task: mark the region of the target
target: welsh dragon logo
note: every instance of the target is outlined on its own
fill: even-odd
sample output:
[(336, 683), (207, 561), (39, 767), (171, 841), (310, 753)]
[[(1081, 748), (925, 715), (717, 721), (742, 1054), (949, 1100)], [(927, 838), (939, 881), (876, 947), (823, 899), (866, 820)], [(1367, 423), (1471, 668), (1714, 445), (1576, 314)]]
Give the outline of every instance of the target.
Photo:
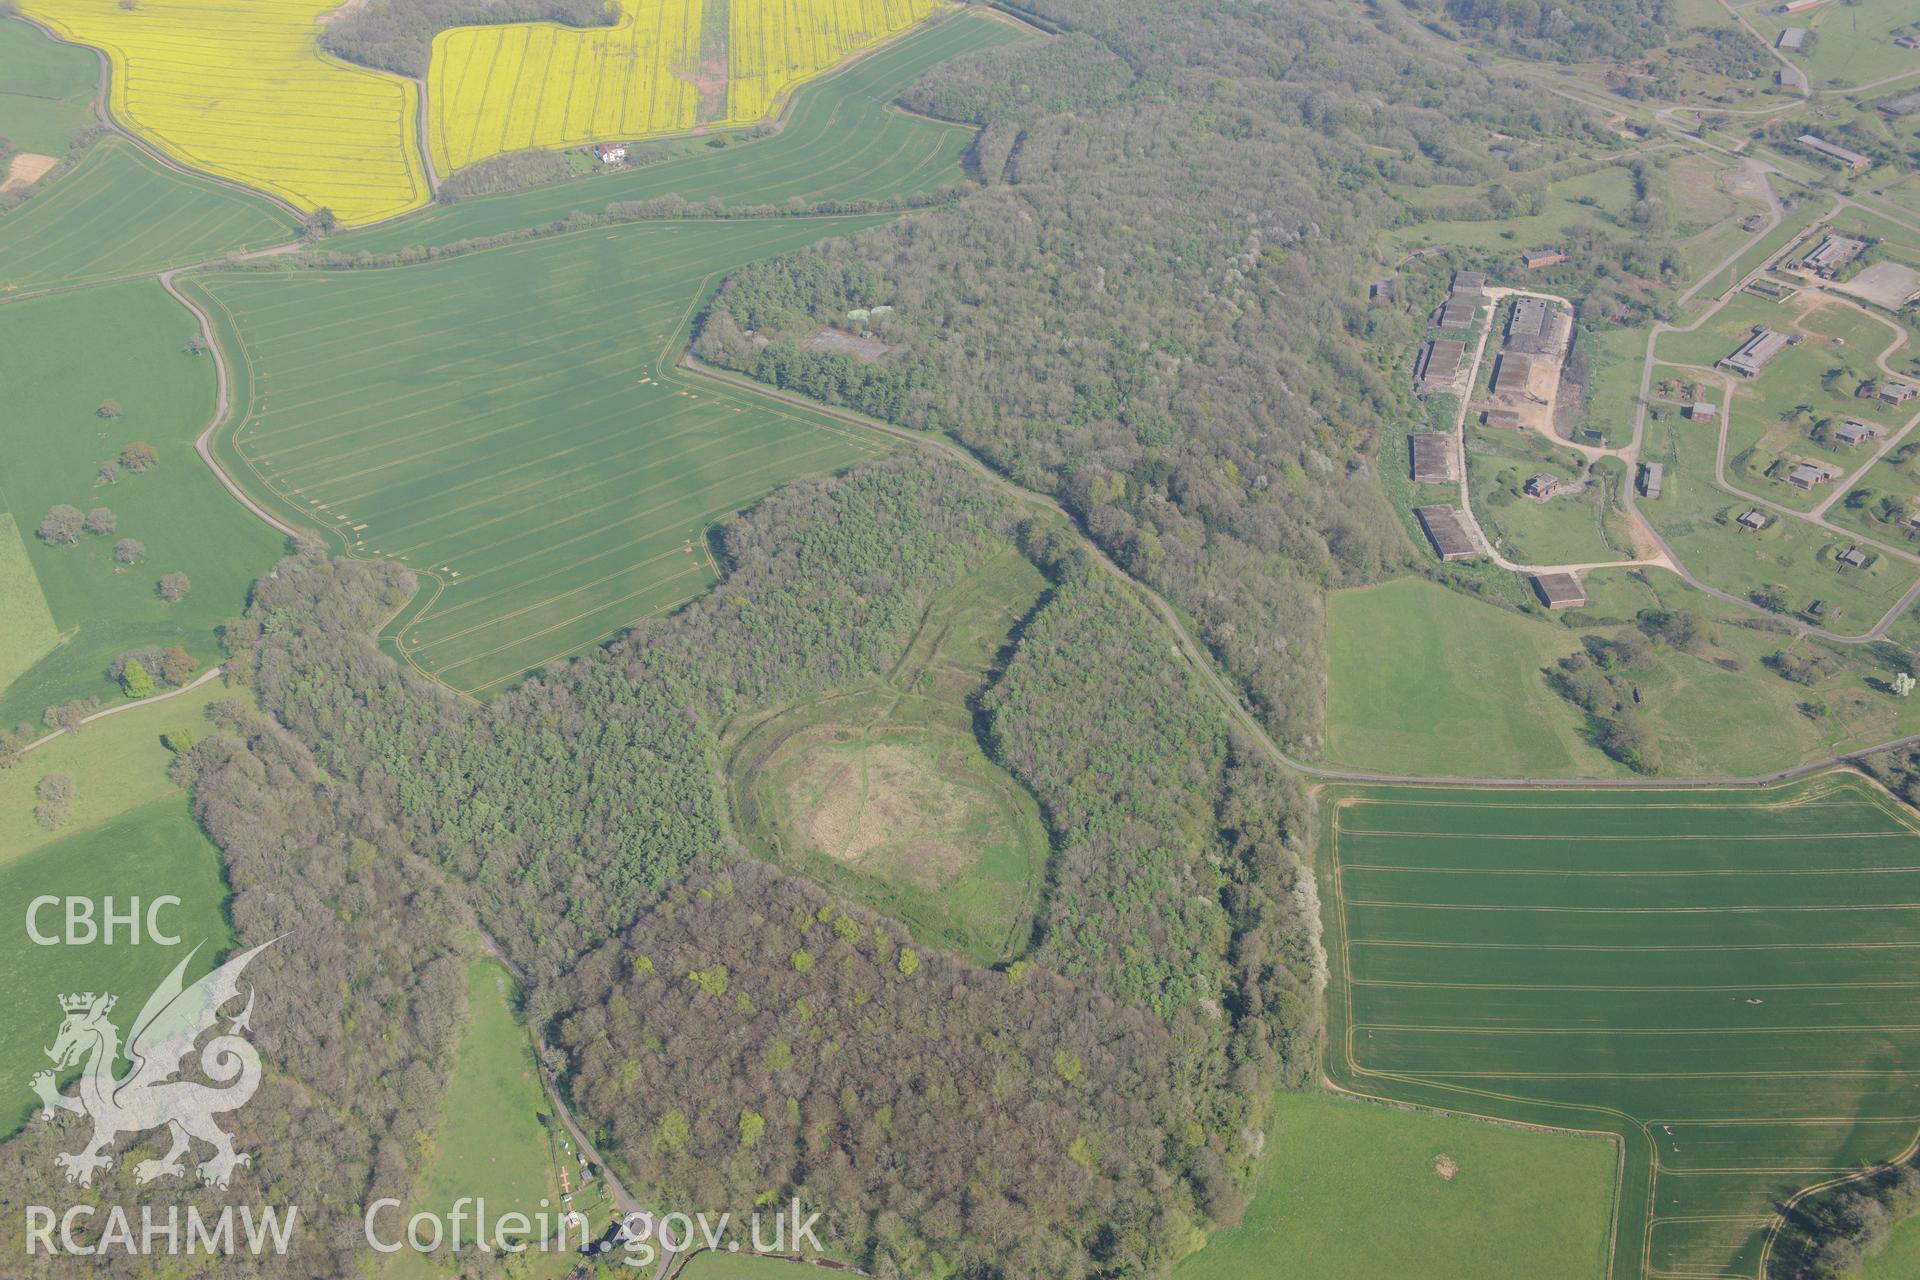
[[(166, 1126), (173, 1144), (163, 1158), (142, 1160), (134, 1170), (140, 1184), (186, 1173), (181, 1158), (190, 1154), (195, 1140), (213, 1147), (212, 1157), (196, 1166), (202, 1180), (225, 1189), (236, 1166), (250, 1164), (250, 1155), (235, 1151), (230, 1136), (213, 1122), (216, 1115), (237, 1110), (253, 1097), (262, 1077), (257, 1050), (239, 1033), (249, 1030), (254, 991), (249, 987), (244, 1009), (197, 1051), (200, 1070), (214, 1085), (177, 1079), (205, 1033), (217, 1030), (222, 1008), (240, 996), (239, 980), (248, 963), (271, 942), (238, 955), (184, 989), (181, 978), (197, 946), (152, 993), (131, 1027), (123, 1054), (133, 1065), (125, 1077), (115, 1078), (122, 1051), (118, 1030), (109, 1020), (116, 996), (90, 993), (61, 996), (64, 1019), (53, 1047), (46, 1052), (56, 1065), (33, 1076), (29, 1085), (42, 1099), (44, 1118), (65, 1111), (92, 1117), (93, 1137), (82, 1151), (55, 1156), (68, 1182), (89, 1187), (96, 1171), (113, 1167), (113, 1148), (122, 1135), (135, 1135)], [(56, 1073), (85, 1059), (76, 1097), (57, 1091)]]

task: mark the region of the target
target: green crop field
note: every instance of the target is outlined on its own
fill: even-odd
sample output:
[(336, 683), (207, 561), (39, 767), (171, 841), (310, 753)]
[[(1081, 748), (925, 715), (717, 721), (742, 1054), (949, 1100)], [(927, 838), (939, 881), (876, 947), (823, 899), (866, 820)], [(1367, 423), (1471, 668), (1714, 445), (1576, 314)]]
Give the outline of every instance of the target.
[(1175, 1280), (1252, 1280), (1283, 1275), (1288, 1280), (1346, 1280), (1366, 1276), (1421, 1277), (1425, 1280), (1489, 1280), (1494, 1277), (1551, 1277), (1555, 1280), (1599, 1280), (1604, 1271), (1618, 1160), (1616, 1145), (1603, 1139), (1531, 1132), (1471, 1119), (1386, 1107), (1316, 1092), (1280, 1094), (1273, 1103), (1263, 1162), (1246, 1215), (1238, 1225), (1222, 1230), (1174, 1272)]
[(703, 289), (732, 266), (872, 224), (871, 219), (639, 223), (560, 236), (416, 266), (345, 272), (233, 273), (203, 279), (236, 356), (239, 417), (219, 443), (231, 471), (298, 522), (328, 530), (338, 551), (395, 560), (421, 574), (423, 590), (389, 629), (388, 640), (405, 661), (459, 689), (483, 695), (696, 595), (717, 577), (707, 546), (708, 525), (800, 474), (837, 468), (887, 448), (823, 416), (676, 373), (671, 366)]
[(963, 179), (962, 161), (974, 131), (909, 115), (892, 105), (904, 88), (939, 61), (1028, 38), (1014, 24), (966, 13), (934, 23), (795, 91), (791, 113), (777, 134), (718, 147), (714, 138), (653, 144), (637, 148), (635, 168), (510, 194), (462, 200), (451, 206), (431, 209), (398, 223), (339, 237), (328, 244), (343, 251), (385, 252), (422, 244), (442, 244), (550, 223), (578, 210), (598, 212), (610, 204), (678, 193), (690, 200), (716, 199), (730, 205), (885, 198), (933, 189)]
[[(188, 971), (191, 977), (209, 971), (231, 941), (224, 913), (226, 894), (219, 852), (205, 837), (191, 816), (186, 798), (177, 793), (126, 812), (119, 817), (0, 865), (0, 901), (9, 904), (11, 919), (0, 939), (0, 987), (11, 1015), (0, 1041), (0, 1077), (11, 1085), (0, 1111), (0, 1133), (10, 1133), (40, 1105), (24, 1085), (30, 1075), (48, 1065), (42, 1051), (52, 1043), (61, 1018), (58, 996), (71, 992), (113, 992), (129, 1015), (194, 944), (203, 944)], [(162, 911), (158, 923), (182, 939), (178, 947), (117, 945), (43, 946), (32, 943), (23, 925), (24, 905), (40, 895), (91, 898), (97, 905), (111, 894), (122, 911), (135, 896), (145, 903), (160, 895), (176, 895), (182, 905)], [(62, 932), (61, 910), (49, 907), (38, 918), (42, 933)]]
[(0, 300), (7, 294), (94, 282), (203, 261), (293, 240), (297, 230), (290, 216), (258, 197), (171, 169), (123, 138), (108, 135), (97, 142), (77, 164), (0, 219)]
[(19, 151), (63, 157), (74, 134), (93, 119), (93, 100), (100, 78), (99, 62), (93, 51), (55, 42), (25, 22), (0, 19), (0, 135), (10, 139)]
[[(551, 1110), (539, 1077), (529, 1035), (517, 1019), (518, 992), (508, 972), (491, 959), (469, 963), (467, 1021), (438, 1107), (428, 1159), (408, 1212), (449, 1213), (461, 1197), (485, 1198), (490, 1219), (515, 1211), (534, 1219), (545, 1202), (557, 1218), (560, 1204), (549, 1135), (542, 1118)], [(397, 1279), (441, 1273), (426, 1254), (403, 1249), (384, 1274)]]
[[(197, 739), (210, 732), (204, 715), (209, 704), (223, 698), (251, 698), (245, 689), (230, 689), (218, 678), (185, 693), (129, 708), (64, 735), (27, 754), (0, 775), (0, 865), (108, 821), (130, 809), (178, 792), (168, 773), (174, 756), (161, 740), (163, 734), (185, 732)], [(67, 822), (55, 832), (46, 831), (34, 820), (36, 785), (48, 773), (66, 773), (75, 781)]]
[[(204, 665), (222, 656), (215, 628), (244, 607), (248, 587), (276, 559), (282, 540), (230, 498), (192, 450), (192, 440), (211, 418), (215, 402), (213, 361), (181, 351), (195, 328), (190, 316), (153, 281), (138, 281), (0, 304), (0, 349), (8, 352), (7, 411), (0, 414), (0, 509), (12, 514), (63, 642), (0, 690), (0, 726), (38, 721), (46, 706), (84, 696), (119, 698), (105, 671), (116, 655), (140, 645), (183, 645)], [(115, 514), (115, 531), (105, 536), (82, 534), (76, 546), (48, 546), (32, 533), (54, 504), (107, 508)], [(115, 484), (99, 483), (98, 468), (135, 441), (153, 445), (159, 462), (144, 474), (122, 469)], [(174, 570), (188, 575), (192, 588), (183, 602), (169, 605), (155, 594), (158, 577)], [(139, 541), (146, 550), (131, 566), (116, 562), (113, 546), (123, 537)], [(120, 417), (102, 418), (97, 410), (109, 400), (120, 405)]]
[(1009, 548), (932, 603), (907, 654), (887, 679), (807, 702), (747, 727), (730, 746), (729, 765), (737, 811), (754, 852), (857, 898), (905, 923), (927, 945), (958, 949), (987, 965), (1017, 956), (1028, 947), (1048, 852), (1046, 831), (1033, 796), (985, 755), (975, 733), (968, 699), (984, 685), (1015, 625), (1037, 605), (1046, 581), (1024, 556)]
[(1801, 1188), (1894, 1156), (1912, 1142), (1920, 1122), (1920, 982), (1909, 963), (1920, 944), (1920, 832), (1885, 794), (1855, 774), (1832, 773), (1765, 790), (1571, 791), (1339, 788), (1322, 800), (1329, 827), (1321, 867), (1329, 952), (1332, 957), (1329, 1070), (1341, 1085), (1370, 1095), (1524, 1122), (1619, 1135), (1627, 1146), (1610, 1273), (1615, 1277), (1757, 1274), (1777, 1203)]

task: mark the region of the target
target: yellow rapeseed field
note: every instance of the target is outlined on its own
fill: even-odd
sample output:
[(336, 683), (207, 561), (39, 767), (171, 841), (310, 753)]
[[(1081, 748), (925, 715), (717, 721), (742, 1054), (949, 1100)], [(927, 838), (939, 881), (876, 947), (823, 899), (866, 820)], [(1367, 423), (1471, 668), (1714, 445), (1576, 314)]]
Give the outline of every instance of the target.
[(21, 0), (22, 9), (72, 41), (103, 49), (111, 60), (111, 105), (117, 119), (187, 166), (266, 191), (307, 212), (326, 206), (346, 225), (373, 221), (422, 205), (430, 196), (417, 141), (417, 90), (403, 78), (349, 65), (322, 54), (316, 42), (319, 18), (339, 6), (340, 0), (140, 0), (124, 9), (120, 0)]
[(795, 85), (833, 67), (851, 52), (874, 43), (927, 18), (938, 0), (729, 0), (729, 99), (726, 122), (745, 125), (774, 113)]
[(622, 0), (622, 20), (615, 27), (578, 29), (543, 23), (456, 28), (439, 34), (434, 43), (429, 75), (429, 144), (437, 171), (445, 174), (503, 152), (533, 148), (557, 148), (597, 140), (628, 139), (688, 129), (696, 124), (700, 94), (692, 79), (700, 45), (702, 0)]

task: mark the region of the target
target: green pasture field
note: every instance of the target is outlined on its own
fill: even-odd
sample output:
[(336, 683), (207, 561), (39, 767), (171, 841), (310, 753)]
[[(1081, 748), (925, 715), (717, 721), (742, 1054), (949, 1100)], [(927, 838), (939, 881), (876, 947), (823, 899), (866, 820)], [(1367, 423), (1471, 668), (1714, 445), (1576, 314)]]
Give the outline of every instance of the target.
[(99, 60), (92, 51), (54, 41), (26, 22), (0, 19), (0, 135), (10, 139), (18, 151), (64, 157), (74, 134), (94, 119), (92, 102), (101, 76)]
[(800, 704), (730, 731), (728, 758), (735, 808), (752, 852), (853, 896), (908, 925), (917, 939), (989, 964), (1016, 957), (1028, 947), (1050, 845), (1034, 797), (986, 756), (975, 734), (969, 698), (986, 683), (1018, 622), (1038, 604), (1046, 581), (1024, 557), (1009, 547), (930, 604), (907, 654), (887, 677)]
[(0, 511), (0, 691), (59, 643), (60, 637), (13, 515)]
[(1679, 157), (1658, 171), (1658, 188), (1668, 207), (1671, 220), (1670, 234), (1677, 240), (1690, 282), (1729, 257), (1752, 235), (1741, 226), (1746, 215), (1766, 213), (1766, 204), (1753, 193), (1729, 185), (1739, 171), (1700, 155)]
[(1812, 10), (1788, 15), (1774, 13), (1770, 5), (1750, 9), (1747, 16), (1771, 44), (1788, 25), (1806, 27), (1818, 36), (1812, 53), (1788, 55), (1806, 72), (1812, 87), (1857, 87), (1916, 69), (1916, 52), (1896, 47), (1891, 33), (1915, 20), (1914, 11), (1908, 0), (1836, 0)]
[[(0, 1111), (0, 1133), (12, 1133), (40, 1105), (25, 1083), (33, 1073), (49, 1066), (42, 1050), (51, 1045), (62, 1015), (56, 1000), (63, 992), (115, 992), (128, 1019), (189, 948), (202, 943), (188, 970), (190, 979), (210, 970), (231, 941), (224, 910), (227, 894), (220, 855), (194, 822), (186, 797), (176, 794), (136, 807), (105, 823), (0, 865), (0, 897), (13, 917), (0, 937), (0, 992), (11, 1015), (0, 1039), (0, 1077), (10, 1084)], [(157, 923), (182, 939), (180, 945), (36, 945), (24, 929), (24, 906), (40, 895), (91, 898), (99, 915), (101, 900), (111, 895), (121, 911), (137, 896), (144, 904), (169, 893), (181, 899), (181, 906), (163, 910)], [(61, 908), (46, 908), (38, 920), (43, 933), (64, 933)]]
[(1585, 483), (1587, 471), (1584, 458), (1573, 449), (1557, 448), (1538, 433), (1468, 424), (1467, 465), (1475, 515), (1505, 557), (1521, 564), (1568, 564), (1630, 558), (1633, 550), (1624, 540), (1618, 547), (1609, 543), (1606, 526), (1610, 503), (1603, 474), (1581, 492), (1558, 495), (1543, 502), (1525, 496), (1524, 487), (1531, 474), (1552, 474), (1564, 482)]
[(1865, 570), (1841, 569), (1833, 558), (1853, 543), (1852, 535), (1831, 533), (1776, 510), (1768, 527), (1756, 533), (1743, 530), (1734, 521), (1754, 503), (1719, 488), (1714, 481), (1715, 426), (1694, 424), (1671, 414), (1648, 425), (1641, 459), (1666, 463), (1661, 499), (1639, 503), (1639, 508), (1695, 576), (1742, 597), (1773, 585), (1785, 589), (1789, 611), (1805, 610), (1815, 599), (1824, 602), (1828, 612), (1825, 626), (1839, 635), (1862, 635), (1880, 620), (1920, 574), (1912, 565), (1881, 553)]
[(1331, 974), (1328, 1071), (1341, 1087), (1398, 1101), (1622, 1137), (1627, 1153), (1613, 1236), (1611, 1276), (1756, 1275), (1777, 1204), (1800, 1188), (1877, 1163), (1905, 1149), (1920, 1123), (1920, 982), (1909, 963), (1920, 943), (1920, 832), (1886, 795), (1856, 775), (1834, 772), (1769, 789), (1570, 791), (1340, 787), (1322, 797), (1328, 828), (1321, 868)]
[(1356, 1277), (1421, 1277), (1425, 1280), (1487, 1280), (1492, 1277), (1552, 1277), (1556, 1280), (1600, 1280), (1605, 1267), (1618, 1160), (1616, 1146), (1607, 1140), (1567, 1134), (1531, 1132), (1460, 1117), (1377, 1105), (1319, 1091), (1277, 1095), (1268, 1123), (1266, 1151), (1246, 1217), (1237, 1225), (1220, 1231), (1174, 1271), (1174, 1280), (1352, 1280)]
[[(1460, 218), (1449, 216), (1462, 200), (1440, 188), (1417, 205), (1428, 219), (1386, 232), (1387, 243), (1404, 251), (1428, 244), (1443, 244), (1514, 256), (1513, 273), (1520, 275), (1519, 252), (1557, 241), (1576, 228), (1596, 226), (1618, 230), (1626, 228), (1626, 214), (1634, 202), (1632, 176), (1620, 165), (1607, 165), (1594, 171), (1554, 182), (1547, 187), (1543, 212), (1506, 218)], [(1465, 199), (1478, 200), (1480, 192), (1475, 188)]]
[[(1754, 776), (1920, 732), (1920, 704), (1895, 698), (1884, 688), (1894, 671), (1871, 652), (1753, 629), (1749, 612), (1699, 594), (1669, 574), (1609, 570), (1584, 574), (1590, 607), (1550, 616), (1513, 612), (1415, 578), (1333, 594), (1328, 607), (1329, 696), (1328, 761), (1370, 771), (1439, 776), (1500, 777), (1607, 776), (1620, 771), (1590, 746), (1584, 713), (1549, 688), (1542, 671), (1580, 648), (1583, 635), (1617, 635), (1643, 610), (1692, 610), (1707, 622), (1708, 642), (1696, 653), (1656, 645), (1651, 666), (1622, 673), (1643, 694), (1640, 709), (1661, 743), (1664, 773), (1673, 776)], [(1831, 673), (1808, 687), (1773, 673), (1762, 660), (1778, 652), (1817, 652), (1831, 663)], [(1405, 678), (1409, 655), (1420, 655), (1419, 679)]]
[[(243, 609), (251, 583), (281, 551), (281, 539), (231, 499), (194, 452), (192, 442), (214, 414), (215, 374), (211, 357), (185, 355), (181, 347), (197, 331), (191, 317), (153, 281), (138, 281), (0, 304), (0, 349), (8, 352), (7, 409), (0, 417), (0, 509), (12, 514), (63, 642), (0, 690), (0, 725), (37, 724), (45, 707), (87, 695), (109, 701), (122, 695), (105, 673), (115, 656), (139, 645), (183, 645), (203, 666), (222, 657), (216, 627)], [(117, 529), (107, 537), (83, 534), (77, 546), (48, 546), (32, 534), (49, 508), (64, 502), (85, 511), (104, 505), (116, 513)], [(135, 441), (153, 445), (160, 461), (144, 474), (122, 469), (116, 484), (97, 484), (98, 467)], [(187, 573), (192, 587), (184, 602), (168, 605), (154, 593), (157, 579), (173, 570)], [(144, 543), (145, 555), (131, 567), (116, 564), (112, 547), (122, 537)], [(118, 419), (101, 419), (95, 411), (110, 399), (123, 409)]]
[(1854, 397), (1855, 385), (1881, 377), (1874, 360), (1904, 332), (1890, 322), (1835, 300), (1822, 301), (1805, 292), (1785, 304), (1748, 294), (1740, 295), (1694, 331), (1664, 333), (1656, 349), (1662, 363), (1711, 369), (1744, 341), (1755, 324), (1802, 337), (1804, 341), (1776, 356), (1755, 379), (1737, 379), (1738, 393), (1764, 407), (1789, 408), (1804, 401), (1827, 412), (1878, 420), (1883, 405)]
[[(1890, 183), (1884, 188), (1887, 200), (1910, 214), (1920, 214), (1920, 171)], [(1920, 113), (1911, 114), (1889, 126), (1883, 113), (1870, 110), (1862, 114), (1869, 114), (1892, 132), (1906, 135), (1910, 140), (1904, 146), (1920, 141)]]
[(400, 562), (420, 575), (423, 587), (384, 636), (399, 658), (459, 690), (487, 696), (546, 663), (575, 653), (705, 590), (718, 576), (707, 545), (709, 525), (800, 474), (833, 470), (891, 447), (820, 414), (680, 374), (673, 367), (694, 309), (714, 280), (742, 263), (875, 224), (872, 218), (653, 222), (578, 232), (415, 266), (370, 270), (216, 274), (197, 279), (234, 357), (237, 414), (219, 434), (217, 447), (240, 482), (302, 524), (326, 529), (337, 552)]
[(0, 217), (0, 301), (9, 294), (99, 282), (218, 258), (228, 254), (295, 240), (298, 228), (289, 214), (259, 197), (169, 168), (123, 138), (110, 134), (98, 140), (72, 168), (41, 185), (23, 204)]
[(1762, 206), (1750, 199), (1738, 198), (1725, 187), (1725, 178), (1736, 171), (1711, 156), (1703, 154), (1683, 154), (1656, 168), (1653, 179), (1656, 189), (1667, 205), (1673, 235), (1683, 238), (1695, 236), (1723, 224), (1735, 215), (1762, 211)]
[[(1561, 623), (1605, 635), (1623, 629), (1641, 610), (1691, 610), (1707, 623), (1707, 643), (1694, 653), (1656, 645), (1654, 665), (1626, 673), (1643, 697), (1641, 710), (1660, 737), (1666, 774), (1673, 776), (1754, 776), (1872, 746), (1920, 731), (1920, 705), (1893, 696), (1887, 684), (1898, 665), (1873, 646), (1834, 645), (1802, 635), (1785, 635), (1751, 626), (1757, 620), (1749, 610), (1704, 596), (1669, 574), (1609, 571), (1586, 575), (1590, 607), (1560, 616)], [(1829, 664), (1831, 673), (1807, 686), (1785, 678), (1765, 666), (1765, 658), (1780, 653), (1818, 657)]]
[[(46, 743), (0, 773), (0, 865), (114, 819), (126, 811), (178, 792), (169, 775), (173, 754), (161, 741), (162, 734), (185, 732), (198, 739), (210, 732), (205, 716), (207, 705), (223, 698), (252, 696), (243, 690), (229, 689), (217, 678), (191, 691), (124, 710)], [(35, 821), (35, 787), (49, 773), (69, 773), (76, 787), (67, 823), (56, 832), (48, 832)]]
[(1894, 1228), (1883, 1251), (1868, 1260), (1855, 1274), (1859, 1280), (1907, 1280), (1920, 1273), (1920, 1215), (1905, 1220)]
[[(555, 1218), (562, 1212), (550, 1135), (542, 1119), (551, 1111), (527, 1032), (518, 1019), (519, 990), (499, 962), (489, 959), (471, 962), (467, 967), (468, 1017), (437, 1109), (427, 1163), (406, 1214), (423, 1211), (446, 1214), (461, 1197), (484, 1197), (490, 1218), (517, 1211), (533, 1219), (545, 1201)], [(427, 1255), (403, 1249), (384, 1273), (395, 1280), (443, 1273)]]
[(1588, 369), (1589, 389), (1584, 425), (1601, 430), (1608, 446), (1618, 447), (1630, 442), (1639, 393), (1639, 380), (1646, 348), (1647, 331), (1643, 328), (1611, 328), (1601, 332), (1579, 331), (1576, 337)]
[(1336, 592), (1328, 599), (1326, 649), (1329, 659), (1326, 762), (1381, 772), (1501, 776), (1611, 775), (1619, 768), (1582, 738), (1573, 709), (1546, 685), (1540, 670), (1579, 648), (1576, 639), (1559, 627), (1529, 619), (1421, 579), (1402, 579), (1364, 588)]
[(975, 131), (910, 115), (893, 105), (900, 93), (928, 69), (952, 57), (1006, 45), (1030, 37), (1017, 26), (979, 14), (965, 13), (930, 24), (796, 91), (785, 123), (771, 136), (717, 147), (711, 137), (640, 145), (632, 169), (523, 191), (468, 199), (422, 212), (393, 224), (330, 239), (327, 246), (347, 252), (388, 252), (418, 245), (443, 244), (547, 224), (580, 210), (599, 212), (612, 203), (678, 194), (690, 200), (715, 199), (726, 205), (880, 199), (934, 189), (963, 179), (963, 160)]

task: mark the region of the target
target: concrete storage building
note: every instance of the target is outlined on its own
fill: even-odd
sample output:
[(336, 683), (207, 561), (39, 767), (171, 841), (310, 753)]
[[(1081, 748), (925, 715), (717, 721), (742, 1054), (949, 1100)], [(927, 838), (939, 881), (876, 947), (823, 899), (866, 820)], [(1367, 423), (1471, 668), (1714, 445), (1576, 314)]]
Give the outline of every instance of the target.
[(1459, 514), (1451, 506), (1427, 506), (1416, 508), (1415, 514), (1440, 559), (1447, 562), (1473, 559), (1479, 553)]
[(1415, 433), (1411, 438), (1411, 463), (1412, 479), (1417, 483), (1448, 483), (1456, 480), (1454, 436), (1446, 432)]
[(1551, 573), (1533, 576), (1532, 583), (1535, 592), (1550, 610), (1584, 607), (1588, 602), (1584, 589), (1578, 577), (1571, 573)]

